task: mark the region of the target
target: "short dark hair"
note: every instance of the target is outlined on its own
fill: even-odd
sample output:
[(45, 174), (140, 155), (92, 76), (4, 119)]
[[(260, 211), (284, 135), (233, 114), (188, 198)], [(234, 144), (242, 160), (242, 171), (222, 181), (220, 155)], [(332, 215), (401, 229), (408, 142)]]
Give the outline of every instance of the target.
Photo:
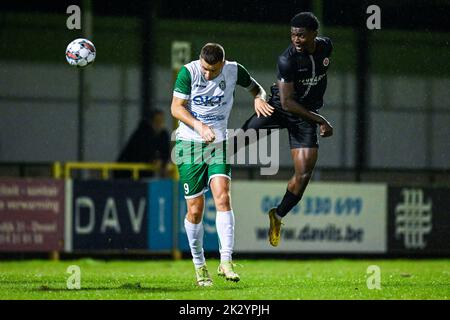
[(225, 56), (225, 52), (223, 47), (219, 44), (215, 43), (206, 43), (201, 50), (201, 52), (200, 57), (206, 62), (211, 65), (217, 64), (218, 63), (224, 61)]
[(319, 27), (319, 22), (316, 16), (311, 12), (303, 12), (296, 14), (291, 20), (291, 27), (299, 28), (303, 28), (314, 31), (317, 31)]

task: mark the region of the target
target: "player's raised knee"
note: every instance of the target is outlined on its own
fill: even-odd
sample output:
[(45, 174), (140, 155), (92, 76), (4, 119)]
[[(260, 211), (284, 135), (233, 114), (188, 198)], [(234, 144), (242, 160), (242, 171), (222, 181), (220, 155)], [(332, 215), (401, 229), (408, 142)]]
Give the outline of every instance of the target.
[(188, 204), (188, 208), (187, 217), (189, 222), (197, 224), (201, 222), (204, 208), (204, 203), (202, 200), (196, 201), (192, 201), (191, 199)]
[(230, 210), (231, 206), (230, 204), (231, 202), (230, 195), (228, 191), (224, 191), (217, 193), (214, 197), (214, 198), (217, 210), (220, 211), (226, 211)]

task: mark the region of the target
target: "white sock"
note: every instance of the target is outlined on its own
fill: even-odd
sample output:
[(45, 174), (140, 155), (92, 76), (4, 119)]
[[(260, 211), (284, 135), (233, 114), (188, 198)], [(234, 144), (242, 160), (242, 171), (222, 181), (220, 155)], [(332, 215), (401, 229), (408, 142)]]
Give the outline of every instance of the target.
[(232, 256), (234, 244), (234, 227), (235, 223), (234, 214), (232, 210), (228, 211), (217, 211), (216, 218), (216, 226), (219, 239), (219, 245), (221, 260), (221, 262), (232, 261)]
[(203, 221), (198, 224), (194, 224), (185, 219), (184, 224), (191, 252), (193, 259), (193, 263), (197, 269), (205, 264), (205, 260), (203, 246), (203, 238), (204, 234)]

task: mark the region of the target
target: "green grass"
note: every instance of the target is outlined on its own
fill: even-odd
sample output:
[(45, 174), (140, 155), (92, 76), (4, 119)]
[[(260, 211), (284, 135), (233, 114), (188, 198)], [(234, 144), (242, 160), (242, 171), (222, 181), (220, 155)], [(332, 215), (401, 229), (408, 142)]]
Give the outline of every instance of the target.
[[(210, 288), (200, 288), (195, 286), (193, 266), (191, 260), (173, 261), (115, 261), (107, 262), (96, 260), (84, 259), (75, 261), (40, 261), (0, 262), (0, 300), (11, 299), (188, 299), (198, 300), (207, 299), (277, 300), (308, 299), (450, 299), (450, 260), (280, 260), (240, 260), (236, 269), (241, 276), (241, 281), (237, 283), (226, 282), (215, 274), (218, 260), (209, 260), (208, 265), (215, 285)], [(369, 265), (378, 265), (381, 270), (381, 290), (368, 290), (366, 283), (368, 275), (366, 271)], [(65, 272), (70, 265), (78, 265), (81, 269), (81, 290), (68, 290), (66, 286), (67, 279), (71, 275)]]

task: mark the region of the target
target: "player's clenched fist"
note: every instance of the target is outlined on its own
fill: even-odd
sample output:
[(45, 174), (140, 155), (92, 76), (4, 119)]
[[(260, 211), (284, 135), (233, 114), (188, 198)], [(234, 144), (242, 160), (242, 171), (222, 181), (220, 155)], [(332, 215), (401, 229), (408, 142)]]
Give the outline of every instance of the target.
[(323, 137), (329, 137), (333, 135), (333, 128), (329, 122), (327, 121), (321, 124), (320, 125), (320, 136)]
[(198, 123), (200, 124), (197, 124), (195, 130), (199, 133), (202, 138), (206, 143), (213, 143), (216, 137), (214, 132), (212, 128), (202, 123)]

